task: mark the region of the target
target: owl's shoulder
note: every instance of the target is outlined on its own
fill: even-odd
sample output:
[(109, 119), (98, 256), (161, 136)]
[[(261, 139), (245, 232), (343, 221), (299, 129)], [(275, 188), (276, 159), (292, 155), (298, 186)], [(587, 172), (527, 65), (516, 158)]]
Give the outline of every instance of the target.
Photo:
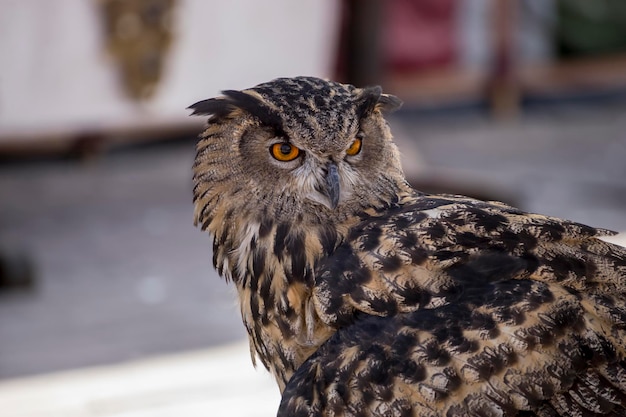
[[(492, 243), (501, 243), (506, 246), (523, 244), (529, 246), (536, 245), (538, 241), (576, 240), (599, 236), (612, 235), (616, 233), (605, 229), (591, 227), (583, 224), (554, 217), (530, 213), (497, 201), (483, 201), (464, 196), (440, 194), (436, 195), (414, 192), (403, 197), (384, 209), (363, 217), (362, 221), (352, 229), (348, 240), (353, 246), (366, 249), (381, 243), (377, 236), (383, 239), (417, 234), (419, 243), (436, 247), (452, 243), (467, 247), (480, 246), (482, 241), (487, 239)], [(412, 240), (399, 239), (397, 245), (413, 244)]]
[(577, 290), (585, 289), (597, 271), (614, 271), (618, 264), (626, 268), (626, 251), (595, 238), (612, 232), (561, 219), (526, 212), (499, 202), (486, 202), (461, 196), (412, 193), (400, 198), (383, 210), (364, 215), (361, 221), (351, 229), (346, 240), (330, 255), (321, 260), (316, 271), (316, 296), (324, 320), (339, 326), (352, 322), (358, 312), (382, 316), (411, 311), (420, 308), (430, 308), (457, 300), (460, 295), (474, 294), (480, 298), (480, 292), (467, 292), (468, 287), (476, 289), (511, 280), (528, 279), (559, 283)]

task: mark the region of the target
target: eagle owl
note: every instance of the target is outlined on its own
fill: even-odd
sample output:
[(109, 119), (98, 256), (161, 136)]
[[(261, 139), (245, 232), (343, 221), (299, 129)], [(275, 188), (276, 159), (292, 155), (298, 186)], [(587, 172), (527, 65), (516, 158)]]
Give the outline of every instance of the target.
[(455, 195), (430, 195), (412, 189), (405, 179), (384, 114), (400, 106), (399, 98), (382, 93), (380, 87), (361, 88), (310, 77), (279, 78), (242, 91), (224, 91), (222, 96), (192, 104), (193, 114), (209, 115), (207, 129), (200, 135), (194, 167), (194, 222), (213, 236), (213, 263), (220, 275), (236, 286), (243, 323), (248, 333), (253, 362), (258, 358), (275, 377), (282, 395), (278, 416), (450, 416), (626, 416), (626, 250), (598, 239), (611, 232), (560, 219), (525, 212), (498, 202), (486, 202)]

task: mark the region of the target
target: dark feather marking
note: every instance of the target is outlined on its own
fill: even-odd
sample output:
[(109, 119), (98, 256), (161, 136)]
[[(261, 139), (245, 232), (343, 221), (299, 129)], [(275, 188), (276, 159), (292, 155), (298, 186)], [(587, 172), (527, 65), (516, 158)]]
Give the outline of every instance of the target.
[(557, 241), (561, 240), (565, 232), (565, 228), (560, 224), (555, 222), (552, 222), (541, 225), (539, 229), (541, 237), (548, 240), (553, 241)]
[(419, 199), (418, 201), (409, 205), (402, 207), (402, 211), (411, 212), (415, 213), (416, 219), (418, 219), (414, 221), (418, 222), (427, 217), (427, 214), (418, 212), (428, 210), (435, 208), (446, 205), (453, 204), (455, 201), (441, 197), (436, 197), (428, 196), (428, 198)]
[(284, 307), (279, 308), (279, 312), (280, 310), (292, 324), (297, 318), (298, 314), (291, 304), (287, 303)]
[(431, 340), (422, 345), (424, 354), (426, 355), (426, 360), (432, 364), (436, 366), (444, 366), (448, 364), (451, 358), (448, 352), (444, 349), (434, 340)]
[(576, 277), (581, 278), (587, 276), (588, 266), (591, 263), (572, 256), (560, 255), (548, 260), (549, 259), (544, 259), (544, 263), (553, 270), (557, 280), (567, 279), (571, 271)]
[(366, 353), (371, 359), (368, 371), (370, 379), (374, 384), (385, 385), (390, 382), (388, 379), (390, 375), (386, 371), (385, 365), (389, 360), (384, 347), (378, 344), (372, 344)]
[(455, 340), (455, 343), (451, 343), (451, 345), (455, 351), (459, 353), (476, 352), (479, 350), (480, 346), (479, 341), (475, 340), (471, 340), (466, 338)]
[[(240, 270), (239, 265), (238, 263), (233, 263), (230, 267), (232, 276), (235, 281), (238, 281), (242, 274), (242, 272), (245, 272), (245, 270), (243, 271)], [(253, 280), (253, 282), (256, 282), (256, 280)], [(247, 275), (245, 274), (243, 274), (243, 275)]]
[(265, 267), (266, 256), (265, 247), (259, 247), (252, 250), (253, 257), (252, 255), (252, 271), (255, 279), (258, 279), (264, 271)]
[(400, 247), (404, 249), (410, 249), (408, 250), (415, 248), (418, 244), (418, 239), (417, 235), (413, 232), (408, 232), (405, 234), (401, 234), (399, 238)]
[(473, 219), (477, 226), (484, 228), (488, 232), (495, 231), (504, 224), (508, 224), (508, 219), (504, 216), (500, 214), (491, 213), (487, 211), (474, 207), (467, 207), (463, 210), (465, 210), (472, 215)]
[(559, 328), (555, 328), (551, 326), (540, 325), (536, 325), (531, 327), (527, 331), (527, 335), (534, 338), (534, 343), (538, 345), (545, 346), (551, 344), (555, 341), (555, 336), (557, 336), (559, 330), (564, 330)]
[(391, 347), (392, 357), (395, 358), (399, 357), (402, 358), (410, 354), (415, 346), (417, 345), (418, 341), (417, 337), (411, 333), (400, 333), (393, 341)]
[(482, 380), (488, 380), (493, 375), (502, 370), (504, 366), (504, 362), (500, 356), (491, 348), (484, 348), (482, 352), (469, 358), (467, 362), (470, 365), (478, 372), (479, 376)]
[(325, 106), (326, 102), (321, 95), (314, 95), (313, 98), (314, 101), (316, 106), (319, 108)]
[(534, 281), (525, 279), (521, 279), (517, 280), (498, 281), (493, 283), (491, 288), (481, 290), (486, 294), (482, 301), (486, 305), (490, 307), (508, 307), (526, 299), (532, 290), (534, 285), (543, 285), (545, 288), (545, 284), (538, 284)]
[(305, 273), (304, 280), (307, 285), (307, 286), (312, 287), (314, 284), (314, 274), (312, 269), (308, 266), (305, 269)]
[(205, 218), (201, 216), (200, 219), (202, 219), (201, 230), (207, 230), (208, 228), (208, 227), (213, 219), (212, 217), (208, 216)]
[(446, 231), (444, 227), (441, 223), (435, 223), (430, 226), (426, 228), (426, 232), (429, 234), (432, 239), (437, 240), (438, 240), (444, 237), (446, 233)]
[[(507, 307), (503, 307), (498, 310), (501, 322), (510, 324), (515, 325), (520, 325), (526, 321), (526, 316), (523, 310), (517, 308)], [(536, 345), (534, 340), (527, 336), (524, 340), (531, 346), (533, 347)]]
[[(288, 340), (294, 337), (294, 333), (290, 326), (288, 321), (284, 318), (280, 316), (275, 316), (274, 320), (277, 324), (279, 328), (281, 333), (281, 337)], [(281, 363), (289, 363), (290, 361), (285, 358)], [(282, 352), (282, 348), (277, 350)]]
[(415, 221), (409, 216), (404, 215), (400, 215), (395, 218), (394, 225), (393, 225), (395, 229), (396, 230), (400, 231), (405, 229), (412, 225)]
[(261, 219), (259, 229), (259, 238), (263, 238), (267, 236), (268, 236), (272, 229), (273, 225), (273, 221), (271, 220), (271, 216), (270, 216), (266, 214), (261, 217)]
[(219, 195), (214, 195), (207, 201), (205, 203), (198, 217), (201, 220), (205, 220), (207, 216), (211, 218), (213, 217), (210, 215), (212, 211), (212, 207), (219, 202), (220, 198)]
[(439, 343), (447, 342), (462, 337), (462, 330), (455, 324), (449, 322), (449, 325), (440, 327), (433, 330), (433, 334)]
[(472, 311), (470, 321), (468, 328), (470, 329), (488, 331), (497, 330), (497, 325), (495, 321), (491, 315), (474, 311)]
[(223, 220), (222, 220), (224, 224), (229, 224), (233, 216), (234, 213), (235, 215), (235, 210), (234, 208), (230, 208), (225, 211)]
[(372, 87), (368, 87), (364, 89), (359, 98), (359, 104), (357, 104), (356, 113), (358, 119), (362, 119), (370, 113), (378, 102), (381, 96), (382, 92), (382, 88), (379, 86), (374, 86)]
[(336, 230), (333, 226), (328, 226), (326, 227), (320, 227), (319, 231), (318, 236), (322, 245), (325, 255), (331, 255), (335, 249), (337, 242), (338, 236)]
[(300, 282), (304, 282), (305, 280), (306, 256), (304, 244), (304, 236), (298, 233), (294, 232), (287, 236), (286, 243), (286, 249), (291, 257), (291, 270), (287, 277), (290, 283), (295, 281)]
[(432, 299), (432, 295), (427, 291), (421, 289), (417, 287), (410, 287), (412, 286), (403, 287), (397, 286), (396, 290), (398, 297), (402, 299), (404, 304), (412, 306), (420, 306), (422, 307), (428, 304)]
[(467, 257), (469, 255), (465, 252), (446, 250), (440, 250), (436, 252), (435, 251), (434, 256), (435, 258), (440, 261), (445, 261), (457, 258), (461, 257), (460, 258), (462, 259)]
[(343, 242), (335, 251), (334, 256), (326, 258), (326, 260), (320, 267), (320, 271), (330, 271), (329, 276), (336, 277), (342, 276), (346, 271), (356, 271), (360, 266), (360, 261), (349, 244)]
[(526, 265), (526, 274), (529, 275), (535, 272), (539, 266), (540, 265), (540, 261), (539, 260), (535, 255), (527, 253), (519, 257), (523, 259)]
[(453, 236), (457, 244), (465, 247), (480, 248), (485, 248), (492, 244), (493, 240), (485, 236), (480, 236), (470, 232), (464, 232)]
[[(218, 264), (219, 246), (217, 241), (214, 237), (213, 242), (213, 247), (212, 252), (213, 254), (212, 259), (213, 265), (217, 270)], [(222, 275), (222, 271), (218, 271), (219, 275)]]
[(263, 301), (265, 305), (273, 305), (275, 302), (274, 298), (274, 294), (272, 293), (271, 288), (272, 280), (268, 277), (264, 277), (264, 279), (260, 281), (259, 291), (259, 295)]
[(415, 383), (423, 381), (426, 377), (426, 370), (424, 366), (413, 361), (409, 359), (400, 363), (399, 369), (395, 369), (403, 379), (407, 380), (408, 382)]
[(382, 229), (377, 226), (360, 231), (362, 232), (360, 241), (362, 250), (369, 251), (375, 249), (380, 243), (380, 238), (382, 235)]
[(456, 370), (452, 367), (446, 367), (439, 375), (446, 377), (446, 384), (445, 389), (448, 391), (453, 391), (460, 387), (462, 383), (462, 381)]
[[(250, 309), (252, 316), (253, 319), (255, 323), (259, 321), (260, 315), (259, 306), (259, 302), (258, 304), (259, 299), (256, 297), (250, 297)], [(256, 331), (257, 335), (261, 333)]]
[(446, 222), (456, 226), (461, 226), (467, 223), (467, 220), (460, 211), (455, 211), (448, 214), (447, 214), (445, 218)]
[(194, 185), (193, 190), (193, 203), (195, 204), (198, 200), (203, 199), (206, 195), (212, 189), (208, 188), (206, 189), (201, 193), (198, 192), (201, 185), (200, 181)]
[(570, 223), (575, 226), (580, 230), (578, 232), (583, 236), (612, 236), (618, 233), (610, 230), (602, 229), (595, 228), (584, 224), (578, 223)]
[(522, 272), (527, 270), (528, 266), (526, 261), (522, 258), (517, 257), (501, 252), (486, 252), (486, 253), (473, 257), (448, 269), (447, 272), (456, 280), (468, 284), (479, 284), (497, 280), (505, 280), (514, 278)]
[(275, 256), (281, 261), (284, 257), (284, 250), (286, 246), (286, 240), (288, 235), (290, 231), (291, 226), (287, 223), (280, 223), (277, 227), (276, 232), (273, 251)]
[(396, 314), (398, 309), (397, 302), (393, 299), (387, 299), (374, 297), (370, 297), (366, 298), (366, 299), (373, 311), (387, 314), (392, 315)]
[(390, 256), (382, 258), (381, 261), (381, 266), (383, 271), (386, 272), (394, 272), (401, 268), (403, 264), (402, 260), (399, 256), (395, 255)]
[[(350, 272), (348, 277), (350, 286), (359, 285), (365, 285), (371, 281), (372, 277), (372, 272), (368, 268), (359, 266), (351, 272)], [(350, 288), (345, 288), (348, 289)]]
[[(352, 312), (347, 313), (342, 309), (344, 300), (342, 296), (336, 292), (329, 292), (329, 296), (326, 303), (323, 307), (323, 312), (327, 314), (336, 314), (342, 316), (337, 318), (338, 322), (345, 318), (349, 322), (353, 319)], [(319, 285), (319, 288), (328, 288), (330, 284), (324, 283)], [(325, 275), (329, 274), (328, 271)]]
[[(282, 363), (289, 364), (290, 362), (286, 356), (282, 349), (277, 349), (276, 353)], [(286, 371), (289, 369), (281, 369), (280, 371), (284, 373), (284, 371)]]
[(415, 265), (420, 265), (428, 259), (429, 255), (429, 254), (425, 249), (418, 247), (416, 247), (412, 249), (409, 253), (411, 257), (411, 262)]
[(266, 327), (270, 325), (270, 320), (266, 311), (263, 311), (263, 314), (261, 314), (260, 322), (262, 326)]

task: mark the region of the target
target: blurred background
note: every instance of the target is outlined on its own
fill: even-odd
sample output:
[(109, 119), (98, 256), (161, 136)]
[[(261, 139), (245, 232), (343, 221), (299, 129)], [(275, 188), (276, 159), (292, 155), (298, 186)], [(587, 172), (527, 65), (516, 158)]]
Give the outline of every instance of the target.
[(192, 226), (191, 175), (195, 138), (206, 120), (188, 117), (187, 106), (227, 89), (242, 89), (281, 76), (311, 75), (331, 78), (361, 86), (377, 84), (406, 102), (390, 119), (411, 183), (425, 191), (458, 193), (505, 201), (525, 209), (626, 232), (626, 4), (621, 0), (291, 0), (235, 0), (227, 2), (199, 0), (0, 0), (0, 417), (69, 416), (196, 416), (227, 409), (230, 416), (274, 415), (279, 394), (268, 374), (253, 371), (233, 291), (211, 270), (211, 239)]

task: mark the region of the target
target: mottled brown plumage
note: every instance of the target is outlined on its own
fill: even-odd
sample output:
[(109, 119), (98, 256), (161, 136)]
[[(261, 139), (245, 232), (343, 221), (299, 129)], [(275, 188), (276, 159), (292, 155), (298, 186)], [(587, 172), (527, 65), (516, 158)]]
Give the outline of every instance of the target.
[(195, 222), (214, 236), (214, 267), (237, 287), (242, 317), (250, 338), (251, 352), (274, 374), (283, 396), (278, 416), (626, 416), (626, 250), (597, 239), (612, 232), (558, 219), (524, 212), (497, 202), (484, 202), (460, 196), (428, 195), (409, 188), (382, 112), (398, 107), (399, 100), (376, 87), (364, 89), (308, 77), (275, 80), (244, 91), (225, 91), (223, 96), (193, 104), (194, 114), (210, 115), (208, 126), (199, 141), (194, 169)]

